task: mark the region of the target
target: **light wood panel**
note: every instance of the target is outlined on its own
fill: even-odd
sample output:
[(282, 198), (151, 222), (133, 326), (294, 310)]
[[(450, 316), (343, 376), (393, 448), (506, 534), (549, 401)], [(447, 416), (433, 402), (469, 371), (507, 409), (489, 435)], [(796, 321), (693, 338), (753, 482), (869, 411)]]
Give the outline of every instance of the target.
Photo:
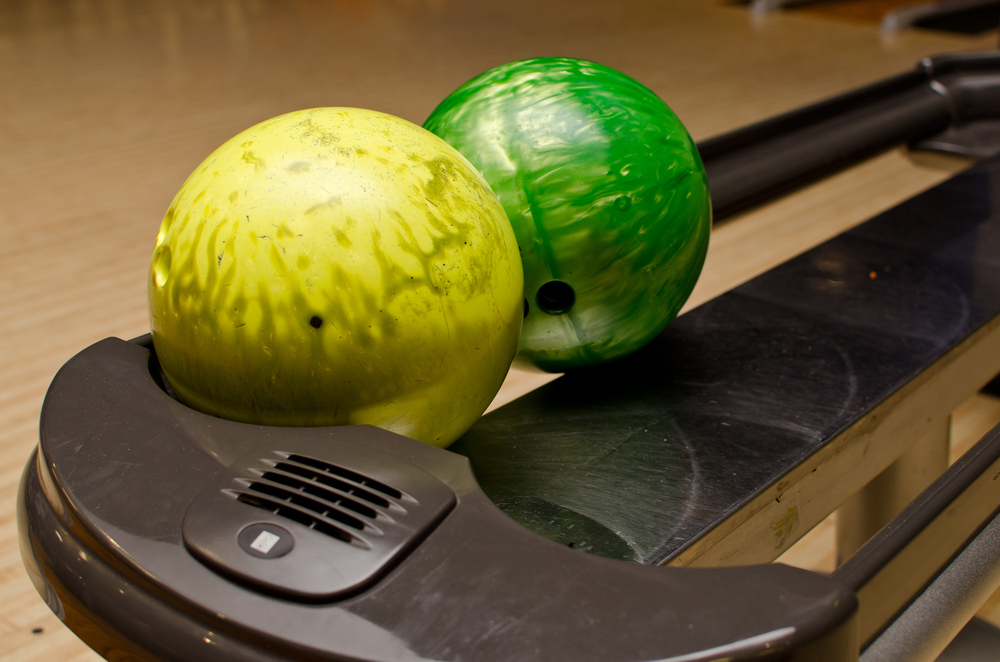
[[(949, 463), (953, 463), (995, 426), (1000, 424), (1000, 398), (988, 394), (980, 393), (969, 398), (953, 411), (951, 423)], [(778, 558), (779, 562), (828, 574), (837, 568), (837, 538), (836, 533), (837, 511), (821, 522)], [(980, 609), (976, 615), (1000, 627), (1000, 592), (996, 592)]]
[[(740, 8), (700, 0), (603, 2), (597, 0), (485, 3), (454, 0), (238, 0), (120, 2), (116, 0), (13, 0), (0, 6), (0, 347), (0, 643), (0, 661), (98, 659), (51, 615), (25, 577), (18, 554), (13, 509), (19, 474), (36, 440), (39, 409), (47, 385), (60, 364), (85, 346), (107, 336), (134, 337), (147, 331), (145, 288), (147, 264), (160, 218), (186, 175), (217, 145), (255, 122), (295, 109), (321, 105), (346, 105), (380, 109), (419, 123), (447, 93), (470, 77), (502, 62), (544, 54), (586, 57), (623, 70), (651, 87), (676, 110), (698, 140), (910, 68), (926, 54), (993, 47), (997, 35), (963, 39), (924, 32), (899, 35), (891, 44), (882, 42), (873, 27), (826, 21), (806, 15), (777, 14), (755, 22)], [(900, 149), (720, 226), (714, 233), (705, 270), (689, 306), (698, 304), (941, 180), (965, 164), (957, 160), (917, 158)], [(499, 397), (501, 402), (550, 377), (516, 370)]]

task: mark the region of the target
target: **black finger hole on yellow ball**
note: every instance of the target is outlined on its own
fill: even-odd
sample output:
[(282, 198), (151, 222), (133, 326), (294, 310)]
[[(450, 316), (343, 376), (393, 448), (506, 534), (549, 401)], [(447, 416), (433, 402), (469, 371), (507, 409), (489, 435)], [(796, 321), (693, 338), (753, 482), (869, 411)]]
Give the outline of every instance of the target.
[(546, 313), (554, 315), (563, 314), (569, 311), (575, 302), (575, 295), (574, 291), (570, 285), (560, 280), (552, 280), (543, 284), (538, 290), (536, 296), (536, 301), (539, 308)]
[(323, 322), (322, 318), (318, 316), (314, 316), (310, 319), (309, 323), (313, 328), (318, 329), (322, 326)]

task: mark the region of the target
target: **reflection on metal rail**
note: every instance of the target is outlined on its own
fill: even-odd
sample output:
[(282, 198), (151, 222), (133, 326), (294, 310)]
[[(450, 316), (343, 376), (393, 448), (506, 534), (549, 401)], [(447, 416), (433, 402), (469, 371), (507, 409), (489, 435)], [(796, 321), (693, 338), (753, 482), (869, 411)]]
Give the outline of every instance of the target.
[(933, 661), (1000, 585), (1000, 448), (1000, 429), (998, 425), (831, 576), (856, 592), (859, 600), (859, 632), (864, 662)]
[(952, 152), (979, 159), (1000, 152), (1000, 50), (927, 58), (909, 73), (895, 76), (857, 90), (699, 143), (698, 147), (707, 171), (716, 221), (899, 145), (917, 142), (916, 147)]
[(880, 31), (885, 34), (892, 34), (913, 27), (922, 20), (953, 15), (959, 13), (998, 5), (997, 0), (942, 0), (938, 1), (900, 7), (885, 14), (880, 24)]
[(872, 643), (861, 657), (861, 662), (930, 662), (938, 657), (953, 638), (966, 624), (985, 601), (1000, 585), (1000, 515), (987, 525), (904, 612)]

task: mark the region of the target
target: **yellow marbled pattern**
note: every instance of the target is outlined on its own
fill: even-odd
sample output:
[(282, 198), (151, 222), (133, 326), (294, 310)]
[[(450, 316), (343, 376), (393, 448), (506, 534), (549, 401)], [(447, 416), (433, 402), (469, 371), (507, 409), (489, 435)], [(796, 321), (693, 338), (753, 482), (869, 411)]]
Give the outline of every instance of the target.
[(399, 118), (372, 111), (343, 108), (319, 108), (282, 115), (244, 131), (211, 154), (184, 183), (164, 217), (151, 263), (149, 282), (150, 319), (155, 347), (166, 376), (181, 399), (196, 409), (234, 420), (275, 425), (372, 424), (444, 447), (463, 433), (484, 411), (501, 385), (516, 349), (523, 316), (523, 275), (515, 238), (502, 206), (481, 176), (459, 153), (431, 133)]

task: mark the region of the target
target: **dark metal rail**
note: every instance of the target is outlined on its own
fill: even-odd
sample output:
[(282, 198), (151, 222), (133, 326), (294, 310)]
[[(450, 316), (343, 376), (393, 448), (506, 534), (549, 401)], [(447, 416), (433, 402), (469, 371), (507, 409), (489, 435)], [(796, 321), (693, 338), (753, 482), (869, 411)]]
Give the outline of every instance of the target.
[[(863, 650), (879, 644), (871, 653), (878, 659), (912, 659), (936, 643), (946, 645), (979, 606), (968, 587), (977, 587), (985, 600), (1000, 583), (1000, 571), (997, 566), (1000, 555), (995, 533), (982, 537), (989, 527), (1000, 528), (1000, 520), (995, 519), (1000, 508), (1000, 425), (990, 432), (831, 576), (857, 593), (859, 600), (859, 639)], [(941, 596), (959, 594), (962, 600), (933, 600), (935, 613), (929, 614), (927, 606), (920, 606), (929, 590)], [(902, 657), (885, 657), (888, 651), (910, 651)], [(919, 638), (913, 632), (913, 623), (921, 623)], [(932, 660), (941, 650), (927, 652)]]
[(915, 70), (700, 143), (698, 147), (706, 168), (716, 221), (897, 146), (928, 138), (947, 130), (986, 120), (1000, 121), (1000, 51), (925, 58)]

